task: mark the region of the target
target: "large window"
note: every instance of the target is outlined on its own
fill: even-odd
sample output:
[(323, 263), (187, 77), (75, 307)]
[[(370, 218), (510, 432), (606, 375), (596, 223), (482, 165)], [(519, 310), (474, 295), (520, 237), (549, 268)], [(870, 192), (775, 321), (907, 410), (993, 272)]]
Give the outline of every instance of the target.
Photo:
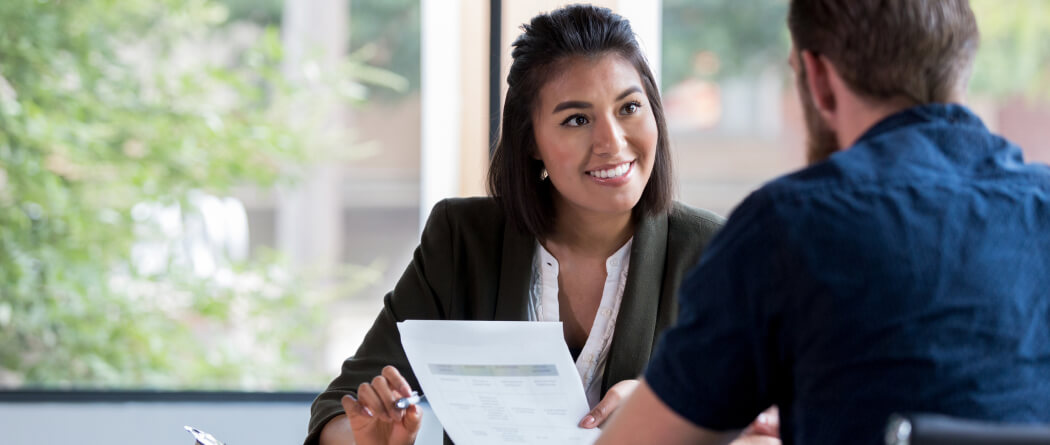
[[(517, 26), (533, 14), (562, 4), (549, 0), (495, 2), (502, 14), (490, 23), (488, 0), (80, 0), (73, 2), (6, 0), (0, 3), (0, 388), (319, 390), (337, 373), (340, 361), (355, 350), (411, 256), (432, 191), (426, 171), (449, 169), (458, 177), (437, 197), (481, 194), (487, 150), (489, 75), (504, 76)], [(787, 58), (786, 0), (602, 0), (631, 19), (660, 74), (682, 201), (726, 215), (752, 190), (768, 180), (804, 165), (804, 128)], [(988, 126), (1022, 145), (1029, 160), (1050, 160), (1050, 4), (1043, 0), (1012, 0), (1008, 8), (993, 0), (972, 0), (983, 36), (968, 100)], [(455, 104), (427, 102), (426, 87), (433, 79)], [(427, 128), (457, 134), (454, 142), (428, 140)], [(434, 143), (455, 147), (436, 156), (425, 147)]]
[(406, 264), (418, 233), (420, 105), (420, 0), (211, 1), (154, 0), (53, 2), (14, 0), (0, 3), (0, 236), (0, 388), (129, 389), (318, 390), (354, 348), (337, 339), (359, 339), (377, 312), (381, 296)]

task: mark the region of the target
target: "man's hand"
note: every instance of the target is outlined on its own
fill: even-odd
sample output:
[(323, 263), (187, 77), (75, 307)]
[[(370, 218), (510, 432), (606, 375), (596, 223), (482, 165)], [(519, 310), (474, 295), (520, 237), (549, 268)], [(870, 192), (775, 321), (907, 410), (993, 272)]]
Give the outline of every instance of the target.
[(778, 438), (768, 436), (752, 435), (741, 436), (734, 440), (730, 445), (781, 445), (781, 440)]
[(643, 381), (633, 390), (631, 395), (622, 405), (604, 428), (603, 433), (595, 445), (631, 445), (641, 443), (657, 443), (663, 445), (704, 445), (729, 444), (739, 433), (735, 431), (719, 432), (699, 427), (674, 412), (658, 398), (648, 385)]
[(604, 398), (580, 421), (579, 426), (588, 429), (597, 427), (604, 423), (609, 417), (634, 390), (638, 385), (640, 381), (632, 379), (619, 382), (609, 388)]
[(770, 407), (763, 412), (742, 432), (742, 436), (763, 436), (779, 438), (779, 413), (776, 405)]
[(381, 375), (374, 378), (371, 383), (363, 383), (359, 386), (357, 400), (347, 394), (341, 401), (351, 426), (356, 445), (409, 445), (413, 443), (420, 428), (422, 417), (421, 409), (414, 405), (406, 409), (398, 409), (393, 405), (397, 400), (411, 395), (411, 389), (407, 382), (393, 366), (385, 366)]

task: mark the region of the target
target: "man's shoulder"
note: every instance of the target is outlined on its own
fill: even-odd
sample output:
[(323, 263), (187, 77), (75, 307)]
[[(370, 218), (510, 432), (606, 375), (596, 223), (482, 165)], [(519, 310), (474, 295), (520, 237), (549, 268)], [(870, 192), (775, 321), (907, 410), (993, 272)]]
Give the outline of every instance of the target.
[(953, 132), (939, 126), (928, 124), (901, 128), (863, 140), (848, 149), (836, 153), (825, 160), (784, 175), (765, 184), (757, 193), (775, 202), (803, 202), (823, 199), (832, 195), (838, 198), (859, 194), (867, 197), (893, 194), (902, 189), (917, 189), (922, 193), (934, 193), (938, 191), (963, 191), (981, 186), (1033, 186), (1046, 187), (1050, 182), (1050, 168), (1043, 164), (1025, 162), (1021, 148), (1006, 139), (987, 131), (984, 127), (964, 126)]

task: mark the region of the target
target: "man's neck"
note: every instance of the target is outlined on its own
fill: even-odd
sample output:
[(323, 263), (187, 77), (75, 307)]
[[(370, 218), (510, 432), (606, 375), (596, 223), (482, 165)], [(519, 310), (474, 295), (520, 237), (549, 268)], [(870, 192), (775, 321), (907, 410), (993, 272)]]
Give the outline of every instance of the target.
[(860, 137), (879, 122), (890, 116), (913, 106), (911, 101), (903, 99), (891, 99), (893, 100), (879, 101), (859, 100), (850, 104), (853, 109), (845, 114), (849, 118), (841, 120), (841, 125), (837, 132), (839, 146), (846, 150), (856, 143)]
[[(885, 100), (875, 100), (865, 98), (855, 95), (842, 102), (846, 106), (851, 107), (850, 112), (844, 115), (851, 117), (841, 122), (841, 127), (837, 131), (839, 143), (843, 150), (851, 147), (862, 135), (879, 122), (892, 115), (909, 108), (920, 105), (909, 99), (898, 97)], [(965, 92), (965, 86), (961, 86), (953, 91), (947, 99), (946, 103), (963, 103), (966, 97)]]

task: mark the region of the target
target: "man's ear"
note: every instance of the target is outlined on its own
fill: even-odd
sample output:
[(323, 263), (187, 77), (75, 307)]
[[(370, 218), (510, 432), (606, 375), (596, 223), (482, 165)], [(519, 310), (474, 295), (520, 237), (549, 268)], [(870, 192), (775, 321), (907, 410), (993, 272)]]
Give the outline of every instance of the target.
[(800, 53), (800, 62), (804, 68), (811, 101), (817, 110), (834, 131), (835, 114), (838, 109), (831, 78), (834, 68), (828, 59), (823, 56), (803, 49)]

